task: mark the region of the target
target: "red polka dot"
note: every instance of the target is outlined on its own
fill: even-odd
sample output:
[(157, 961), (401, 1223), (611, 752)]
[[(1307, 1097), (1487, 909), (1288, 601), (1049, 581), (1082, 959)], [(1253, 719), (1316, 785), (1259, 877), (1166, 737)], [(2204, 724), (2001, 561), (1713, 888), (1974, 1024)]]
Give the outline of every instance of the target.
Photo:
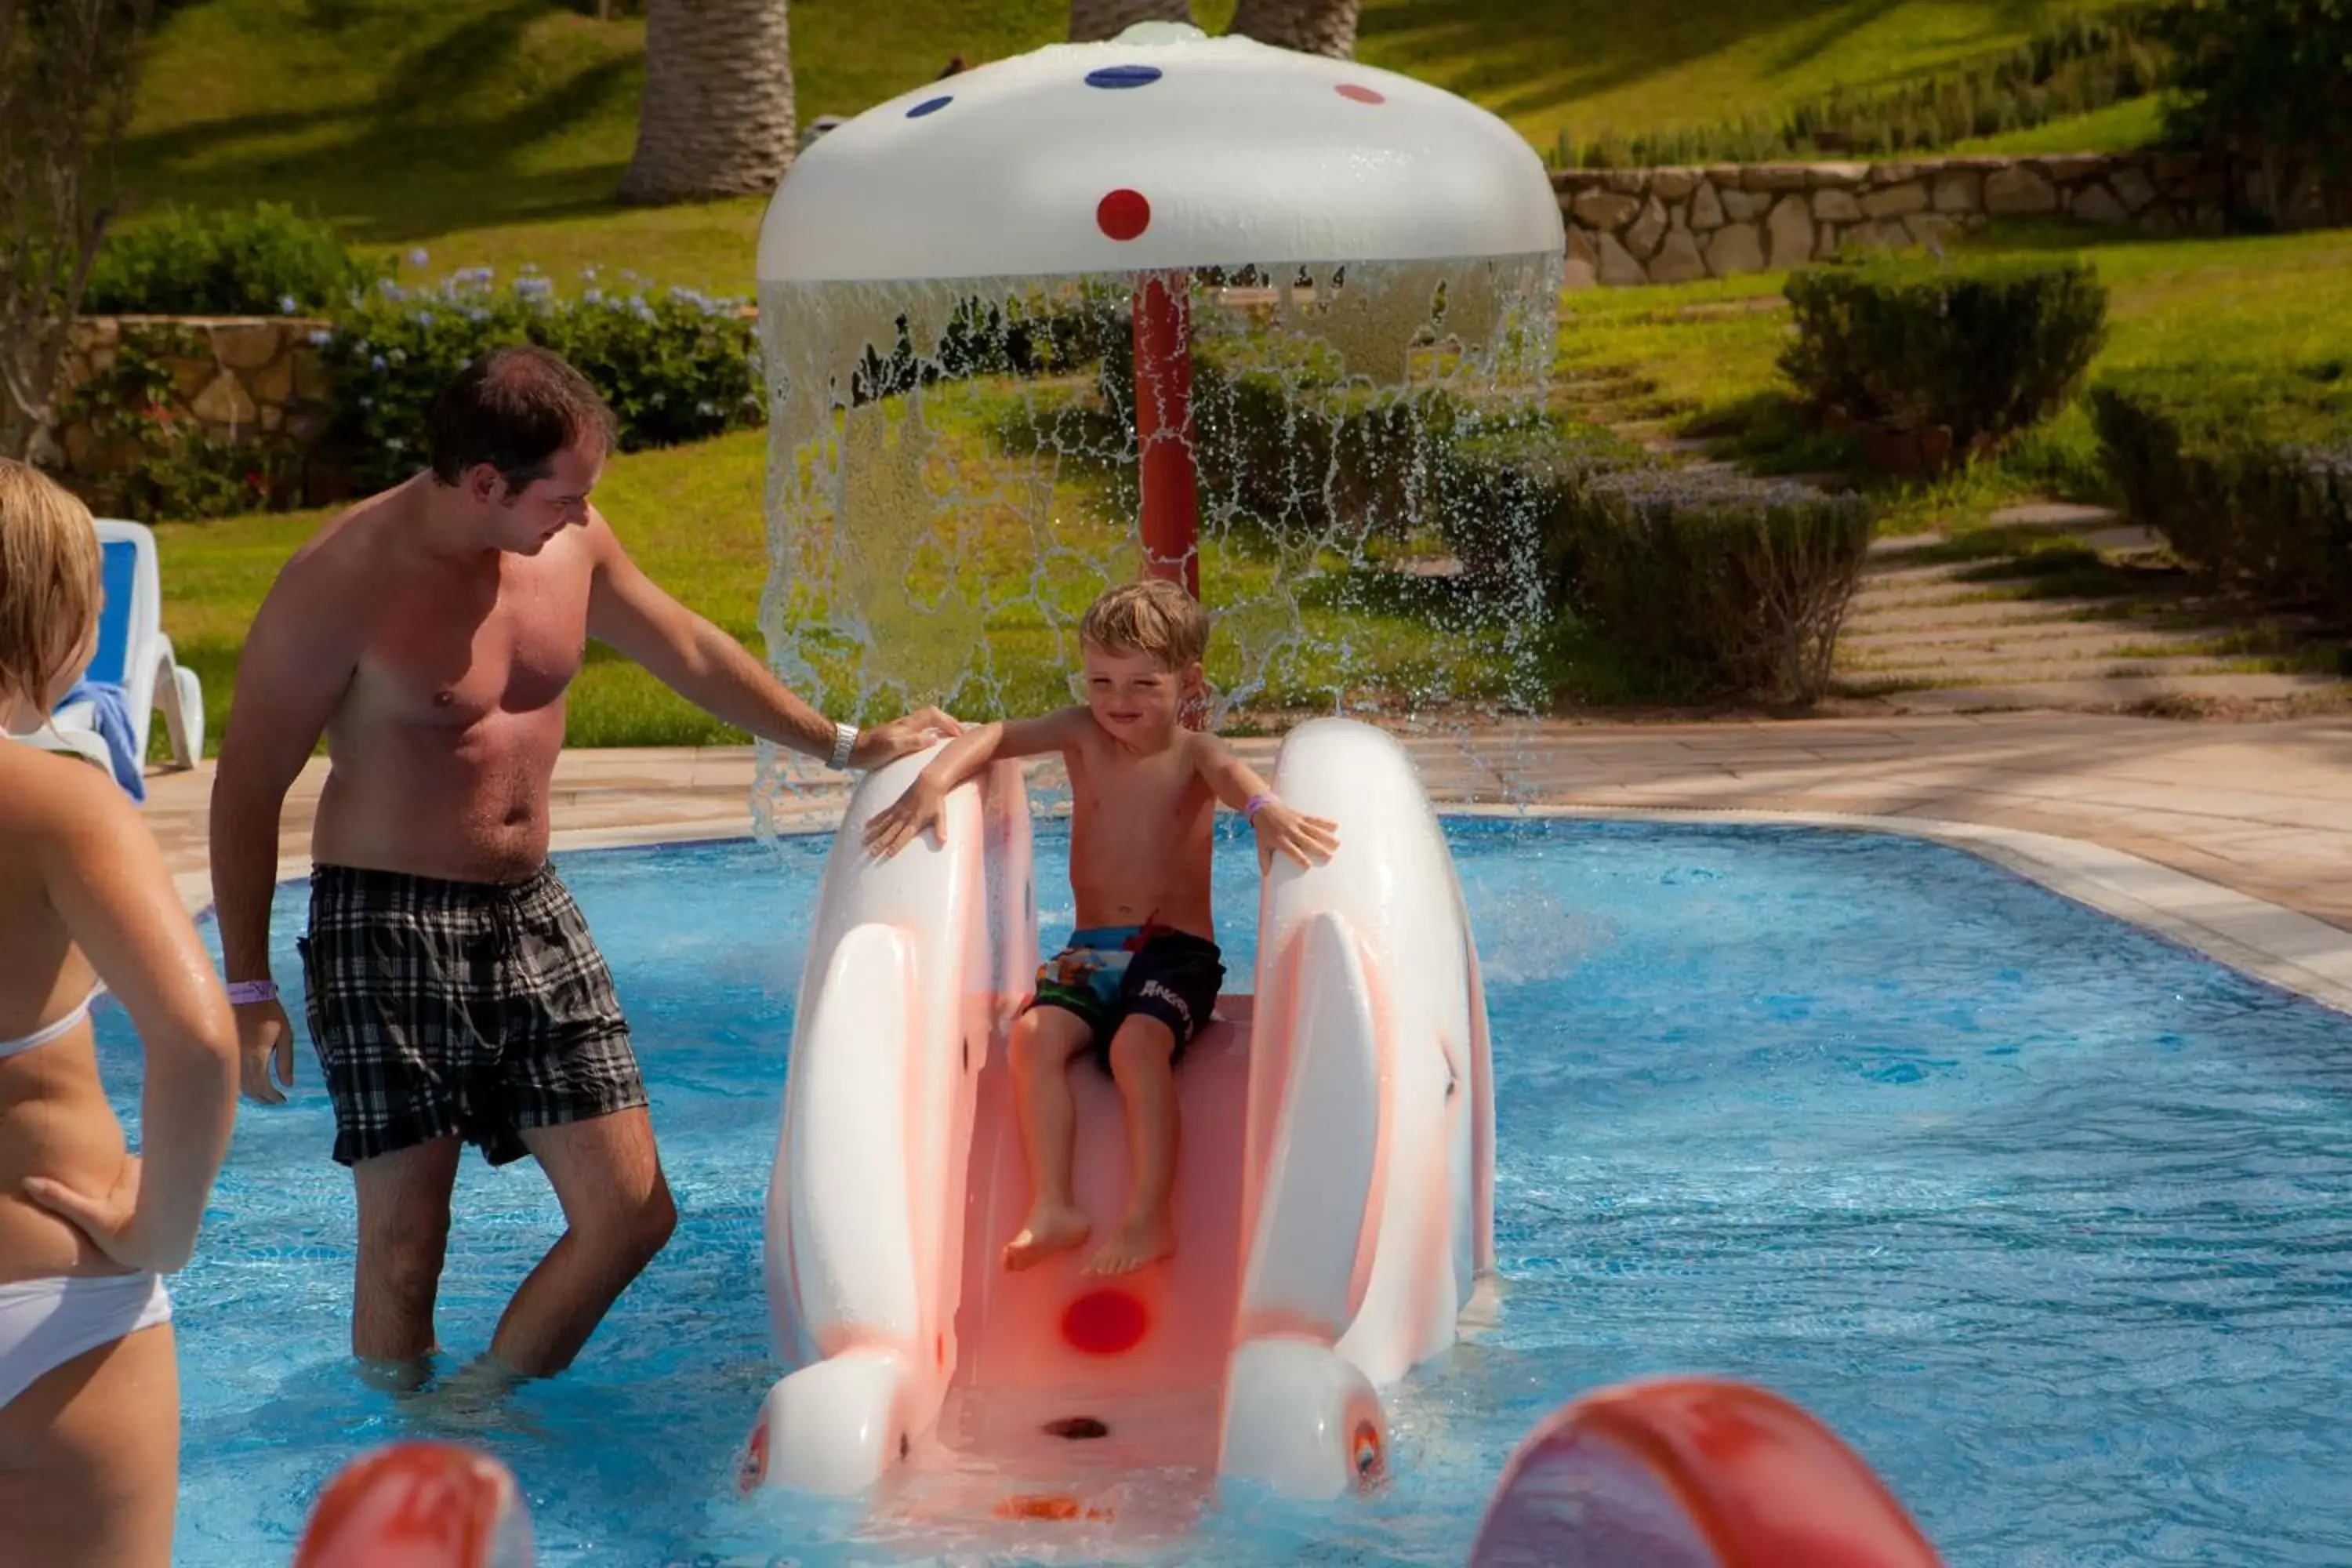
[(1143, 1306), (1134, 1296), (1122, 1289), (1098, 1289), (1075, 1300), (1065, 1311), (1061, 1326), (1066, 1341), (1079, 1351), (1093, 1354), (1109, 1355), (1124, 1352), (1140, 1342), (1149, 1321)]
[(1134, 239), (1144, 232), (1150, 221), (1150, 205), (1141, 193), (1125, 188), (1111, 192), (1103, 197), (1097, 206), (1097, 219), (1098, 226), (1110, 238), (1122, 242)]
[(1335, 89), (1342, 97), (1360, 103), (1378, 105), (1385, 102), (1384, 95), (1374, 89), (1352, 83), (1339, 84)]

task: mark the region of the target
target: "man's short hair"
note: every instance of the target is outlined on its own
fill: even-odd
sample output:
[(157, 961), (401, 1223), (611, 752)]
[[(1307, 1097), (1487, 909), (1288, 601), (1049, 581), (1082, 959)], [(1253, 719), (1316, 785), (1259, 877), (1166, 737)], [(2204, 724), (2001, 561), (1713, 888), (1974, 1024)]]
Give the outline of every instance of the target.
[(101, 552), (90, 514), (80, 500), (27, 464), (0, 458), (0, 703), (14, 696), (40, 706), (60, 662), (81, 646), (99, 613), (101, 596)]
[(496, 348), (470, 362), (435, 398), (428, 415), (427, 440), (431, 469), (438, 482), (455, 487), (477, 465), (490, 463), (511, 489), (520, 489), (550, 473), (556, 455), (583, 437), (594, 437), (609, 454), (617, 442), (617, 426), (612, 411), (590, 382), (559, 355), (532, 344)]
[(1081, 644), (1115, 655), (1140, 653), (1152, 657), (1165, 670), (1181, 670), (1203, 659), (1211, 632), (1210, 619), (1199, 603), (1178, 584), (1161, 579), (1124, 584), (1104, 593), (1086, 611), (1079, 626)]

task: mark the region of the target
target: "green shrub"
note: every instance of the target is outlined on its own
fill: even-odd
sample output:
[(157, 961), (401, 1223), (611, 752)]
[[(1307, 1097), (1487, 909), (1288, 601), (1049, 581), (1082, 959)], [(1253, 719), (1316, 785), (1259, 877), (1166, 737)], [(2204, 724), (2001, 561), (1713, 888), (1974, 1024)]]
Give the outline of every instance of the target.
[(1580, 145), (1563, 132), (1549, 158), (1559, 167), (1646, 167), (1766, 161), (1816, 155), (1889, 155), (1941, 149), (1969, 139), (2002, 134), (2096, 111), (2156, 90), (2168, 64), (2152, 6), (2139, 5), (2094, 16), (2077, 16), (2006, 53), (1962, 69), (1888, 89), (1853, 90), (1841, 88), (1774, 118), (1748, 114), (1705, 127), (1684, 128), (1627, 138), (1607, 133)]
[(2077, 259), (2020, 258), (1961, 261), (1885, 260), (1799, 271), (1785, 285), (1799, 334), (1780, 361), (1782, 370), (1817, 406), (1914, 429), (1949, 428), (1955, 451), (1962, 452), (2037, 422), (2068, 400), (2105, 338), (2106, 291), (2091, 265)]
[(2119, 374), (2095, 385), (2090, 397), (2108, 469), (2133, 515), (2162, 532), (2178, 555), (2217, 579), (2242, 585), (2271, 598), (2352, 611), (2352, 379), (2338, 363), (2294, 372), (2273, 366), (2179, 366)]
[(388, 266), (356, 258), (328, 226), (299, 218), (289, 206), (262, 204), (247, 212), (169, 210), (142, 224), (110, 234), (94, 261), (83, 309), (92, 314), (275, 315), (327, 310), (388, 274)]
[(2190, 143), (2216, 146), (2240, 142), (2267, 149), (2315, 153), (2334, 172), (2352, 166), (2352, 0), (2172, 0), (2158, 16), (2157, 30), (2171, 46), (2170, 86), (2177, 90), (2168, 117), (2173, 135)]
[(486, 268), (458, 273), (436, 289), (411, 291), (385, 283), (338, 311), (320, 352), (332, 380), (335, 412), (331, 435), (350, 458), (356, 479), (370, 486), (395, 483), (423, 465), (425, 413), (432, 398), (467, 361), (495, 346), (530, 341), (565, 356), (600, 389), (619, 419), (623, 450), (677, 444), (759, 424), (765, 411), (754, 324), (738, 303), (682, 289), (609, 295), (592, 286), (572, 300), (557, 300), (547, 279), (526, 274), (507, 289), (497, 289)]
[(1812, 703), (1828, 689), (1836, 640), (1866, 552), (1874, 521), (1870, 504), (1853, 495), (1829, 495), (1803, 485), (1723, 472), (1655, 468), (1605, 473), (1591, 481), (1566, 513), (1570, 534), (1557, 546), (1572, 604), (1639, 667), (1694, 694), (1732, 693), (1775, 701)]

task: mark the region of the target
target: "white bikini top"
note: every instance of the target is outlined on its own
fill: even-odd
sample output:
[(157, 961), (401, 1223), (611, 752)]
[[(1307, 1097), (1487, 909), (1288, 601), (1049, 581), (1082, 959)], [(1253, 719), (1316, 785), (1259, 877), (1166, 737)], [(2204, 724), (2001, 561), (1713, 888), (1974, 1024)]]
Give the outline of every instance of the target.
[(0, 1059), (5, 1059), (50, 1043), (63, 1037), (89, 1016), (92, 1005), (102, 990), (102, 986), (93, 986), (91, 992), (64, 1016), (26, 1036), (11, 1040), (0, 1040)]

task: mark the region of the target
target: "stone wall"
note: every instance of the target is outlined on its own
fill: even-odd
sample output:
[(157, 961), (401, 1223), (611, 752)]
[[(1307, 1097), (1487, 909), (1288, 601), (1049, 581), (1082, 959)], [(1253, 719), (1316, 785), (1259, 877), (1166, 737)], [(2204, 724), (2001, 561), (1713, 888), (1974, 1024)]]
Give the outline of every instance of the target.
[(1926, 244), (1997, 217), (2050, 216), (2104, 225), (2130, 226), (2152, 234), (2219, 233), (2227, 227), (2233, 202), (2253, 207), (2252, 182), (2235, 179), (2222, 162), (2189, 153), (2136, 153), (2041, 157), (1976, 157), (1878, 163), (1772, 163), (1640, 170), (1574, 170), (1552, 174), (1569, 231), (1568, 281), (1570, 287), (1681, 283), (1760, 270), (1784, 270), (1853, 249), (1895, 248)]
[[(307, 454), (324, 432), (329, 412), (327, 379), (314, 338), (325, 330), (325, 321), (299, 318), (91, 317), (75, 323), (61, 370), (59, 403), (74, 412), (56, 437), (68, 481), (99, 481), (131, 471), (146, 459), (147, 447), (133, 422), (141, 420), (229, 442), (265, 440), (291, 444)], [(165, 372), (170, 387), (164, 398), (149, 408), (75, 409), (75, 394), (121, 369), (125, 353), (134, 353)]]

